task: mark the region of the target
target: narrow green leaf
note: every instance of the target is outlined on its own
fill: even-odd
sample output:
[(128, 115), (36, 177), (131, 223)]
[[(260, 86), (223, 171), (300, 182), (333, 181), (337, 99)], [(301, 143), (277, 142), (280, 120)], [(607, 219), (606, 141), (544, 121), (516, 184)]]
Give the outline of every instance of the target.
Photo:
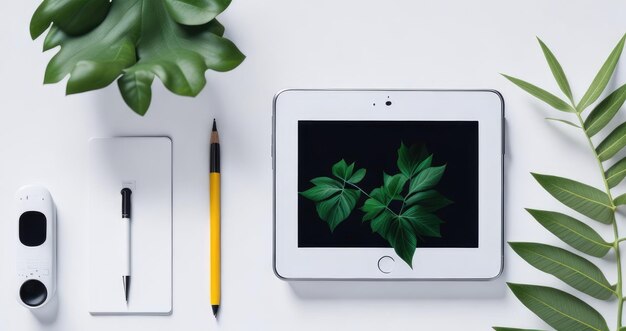
[(615, 116), (626, 100), (626, 83), (613, 92), (598, 104), (590, 113), (584, 123), (585, 130), (590, 137), (595, 135), (611, 121), (611, 119)]
[(626, 176), (626, 158), (622, 158), (621, 160), (617, 162), (606, 171), (605, 174), (606, 179), (610, 188), (617, 186)]
[(388, 238), (390, 235), (389, 229), (394, 218), (393, 214), (387, 211), (384, 211), (377, 216), (373, 218), (370, 225), (373, 232), (380, 234), (384, 238), (389, 241), (391, 240)]
[(609, 159), (619, 152), (626, 144), (626, 123), (623, 123), (616, 128), (597, 146), (596, 151), (600, 160), (605, 161)]
[(576, 124), (571, 122), (571, 121), (555, 118), (544, 118), (547, 120), (560, 122), (577, 128), (581, 128), (580, 126)]
[(418, 164), (417, 168), (416, 168), (414, 173), (416, 174), (430, 167), (431, 167), (432, 163), (433, 155), (431, 154)]
[(344, 180), (348, 177), (346, 175), (348, 167), (348, 166), (345, 160), (343, 159), (333, 165), (332, 168), (332, 174), (337, 177)]
[(346, 170), (345, 176), (345, 180), (348, 181), (348, 179), (352, 177), (354, 170), (355, 164), (354, 162), (349, 165), (348, 166)]
[(412, 145), (408, 147), (402, 143), (398, 150), (398, 155), (397, 164), (398, 168), (402, 174), (404, 174), (407, 178), (411, 178), (417, 174), (421, 169), (419, 169), (424, 160), (427, 158), (427, 153), (426, 148), (422, 145)]
[(408, 221), (418, 235), (422, 235), (432, 237), (441, 237), (440, 226), (443, 222), (435, 215), (427, 212), (419, 206), (413, 206), (405, 211), (400, 215), (400, 219), (404, 221)]
[(387, 208), (387, 204), (381, 200), (374, 198), (376, 192), (383, 194), (381, 189), (377, 188), (369, 195), (372, 197), (367, 199), (361, 209), (365, 213), (362, 219), (364, 221), (368, 221), (373, 219), (377, 217), (381, 212)]
[(304, 197), (311, 200), (316, 202), (321, 201), (327, 199), (333, 195), (339, 193), (344, 189), (342, 185), (337, 181), (333, 179), (326, 177), (318, 177), (311, 181), (316, 185), (306, 191), (299, 193)]
[(518, 299), (528, 308), (539, 317), (551, 326), (558, 331), (609, 331), (606, 321), (602, 315), (591, 306), (574, 296), (563, 291), (554, 288), (534, 285), (522, 284), (508, 283), (509, 287)]
[[(317, 212), (319, 216), (323, 221), (327, 222), (330, 228), (331, 232), (352, 213), (361, 194), (360, 190), (346, 187), (345, 182), (337, 180), (333, 178), (325, 177), (316, 177), (310, 181), (315, 185), (311, 188), (299, 194), (315, 203)], [(340, 167), (346, 163), (342, 160), (336, 164)], [(338, 169), (339, 173), (344, 174), (340, 172), (348, 169)]]
[(577, 112), (571, 105), (554, 95), (530, 83), (524, 81), (517, 78), (502, 74), (503, 76), (527, 92), (539, 99), (545, 102), (554, 108), (561, 111), (570, 112)]
[(623, 194), (614, 199), (614, 203), (616, 206), (625, 205), (626, 205), (626, 193), (624, 194)]
[(432, 188), (439, 183), (445, 171), (446, 165), (441, 166), (432, 167), (425, 169), (412, 179), (410, 183), (409, 190), (409, 195), (421, 191), (427, 190)]
[(522, 329), (518, 328), (502, 327), (494, 327), (492, 328), (496, 331), (542, 331), (544, 330), (534, 329)]
[(612, 203), (607, 194), (593, 187), (566, 178), (533, 173), (534, 178), (538, 181), (541, 186), (560, 202), (586, 216), (603, 223), (607, 224), (611, 224), (614, 218)]
[(362, 168), (360, 169), (359, 169), (355, 172), (352, 175), (347, 181), (348, 182), (353, 184), (357, 184), (358, 183), (365, 177), (366, 173), (366, 169)]
[(408, 222), (397, 219), (394, 221), (388, 222), (388, 235), (384, 236), (389, 242), (398, 256), (408, 264), (412, 269), (412, 264), (413, 256), (417, 246), (417, 238), (414, 230), (411, 224)]
[(316, 185), (333, 185), (338, 187), (342, 187), (342, 186), (341, 182), (340, 182), (335, 179), (328, 177), (315, 177), (317, 178), (313, 178), (310, 182)]
[(584, 258), (558, 247), (536, 243), (513, 242), (508, 244), (517, 254), (527, 262), (536, 268), (552, 275), (576, 289), (598, 299), (606, 300), (612, 297), (615, 293), (608, 281), (602, 272), (596, 265)]
[(404, 174), (398, 174), (391, 176), (384, 174), (384, 188), (385, 194), (393, 199), (402, 199), (398, 196), (402, 191), (408, 179)]
[(542, 226), (572, 247), (580, 251), (595, 257), (602, 257), (606, 255), (612, 247), (611, 244), (607, 243), (596, 231), (586, 224), (567, 215), (556, 212), (540, 210), (526, 209)]
[(563, 93), (567, 96), (569, 100), (573, 102), (573, 99), (571, 89), (565, 74), (560, 64), (554, 55), (541, 39), (537, 38), (552, 73), (556, 81)]
[(438, 210), (452, 203), (451, 201), (438, 192), (434, 190), (430, 190), (426, 191), (420, 192), (412, 195), (405, 201), (406, 205), (412, 205), (417, 204), (426, 211), (431, 212)]
[(347, 218), (355, 207), (361, 193), (360, 191), (351, 189), (343, 189), (341, 193), (330, 198), (316, 203), (316, 209), (321, 219), (327, 222), (330, 228), (331, 232), (342, 222)]
[(587, 91), (581, 99), (577, 107), (579, 111), (582, 111), (597, 100), (606, 87), (614, 71), (622, 52), (626, 35), (620, 39), (620, 40), (611, 53), (599, 71), (590, 85)]

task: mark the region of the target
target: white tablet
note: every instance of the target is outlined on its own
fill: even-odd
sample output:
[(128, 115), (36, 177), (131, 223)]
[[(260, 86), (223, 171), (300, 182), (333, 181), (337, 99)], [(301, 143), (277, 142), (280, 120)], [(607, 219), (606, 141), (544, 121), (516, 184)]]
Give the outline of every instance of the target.
[(503, 233), (503, 140), (504, 104), (500, 93), (489, 90), (286, 90), (278, 93), (274, 100), (273, 168), (274, 173), (274, 268), (277, 276), (284, 279), (490, 279), (498, 276), (502, 271)]

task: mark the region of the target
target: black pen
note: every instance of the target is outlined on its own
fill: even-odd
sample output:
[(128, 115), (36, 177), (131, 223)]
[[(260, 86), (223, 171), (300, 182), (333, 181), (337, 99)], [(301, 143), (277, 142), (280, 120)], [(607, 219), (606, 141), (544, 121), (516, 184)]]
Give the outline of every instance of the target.
[(128, 303), (130, 284), (131, 273), (130, 272), (130, 239), (131, 241), (130, 232), (131, 206), (131, 197), (132, 191), (128, 188), (124, 188), (121, 190), (122, 200), (122, 231), (121, 252), (122, 256), (121, 260), (122, 264), (121, 269), (122, 278), (126, 303)]

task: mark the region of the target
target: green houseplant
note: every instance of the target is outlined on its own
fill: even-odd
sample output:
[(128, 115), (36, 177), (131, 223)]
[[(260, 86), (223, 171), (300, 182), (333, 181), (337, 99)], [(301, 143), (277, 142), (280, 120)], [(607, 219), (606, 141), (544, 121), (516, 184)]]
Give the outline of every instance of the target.
[[(614, 72), (624, 45), (624, 36), (611, 53), (580, 100), (576, 103), (567, 79), (561, 66), (552, 52), (540, 39), (539, 42), (552, 73), (566, 100), (560, 98), (532, 84), (510, 76), (505, 77), (524, 90), (548, 104), (565, 115), (569, 115), (573, 120), (549, 118), (572, 126), (582, 134), (584, 144), (588, 145), (598, 168), (601, 181), (603, 185), (601, 189), (567, 178), (533, 173), (532, 175), (545, 190), (560, 202), (577, 212), (574, 216), (551, 211), (527, 209), (534, 219), (572, 248), (580, 252), (544, 244), (527, 242), (509, 242), (510, 247), (523, 259), (536, 268), (554, 276), (585, 296), (575, 296), (557, 288), (526, 284), (508, 284), (515, 296), (529, 309), (553, 328), (560, 331), (594, 330), (609, 331), (606, 318), (591, 305), (591, 298), (599, 300), (614, 300), (616, 308), (616, 331), (626, 330), (623, 325), (624, 287), (620, 243), (626, 241), (626, 237), (620, 237), (619, 230), (620, 222), (615, 218), (618, 207), (626, 204), (626, 194), (614, 197), (613, 189), (626, 177), (626, 158), (612, 160), (626, 145), (626, 122), (609, 132), (605, 129), (623, 105), (626, 98), (626, 85), (621, 86), (591, 108), (604, 91)], [(615, 263), (617, 278), (614, 283), (610, 282), (599, 267), (584, 255), (604, 259), (611, 250), (614, 254), (611, 258)], [(615, 236), (607, 242), (594, 228), (611, 227)], [(525, 329), (493, 327), (500, 331)], [(580, 216), (586, 217), (590, 222), (579, 221)]]
[(33, 14), (30, 24), (30, 34), (34, 40), (48, 30), (44, 43), (44, 51), (60, 46), (60, 50), (50, 61), (45, 72), (44, 83), (57, 83), (70, 74), (66, 90), (67, 95), (103, 88), (116, 80), (121, 94), (127, 105), (139, 115), (144, 115), (149, 107), (151, 99), (151, 85), (156, 75), (171, 92), (184, 96), (196, 96), (205, 86), (205, 71), (209, 69), (217, 71), (228, 71), (238, 66), (246, 58), (231, 41), (223, 37), (224, 28), (215, 18), (230, 4), (229, 0), (44, 0)]

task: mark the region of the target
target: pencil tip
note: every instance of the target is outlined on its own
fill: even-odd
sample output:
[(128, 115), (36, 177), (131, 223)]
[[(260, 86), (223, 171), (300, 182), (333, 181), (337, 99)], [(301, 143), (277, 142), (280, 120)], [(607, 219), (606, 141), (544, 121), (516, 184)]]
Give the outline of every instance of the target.
[(219, 309), (219, 305), (212, 305), (212, 309), (214, 316), (218, 316), (217, 315)]
[(212, 131), (217, 131), (216, 122), (215, 118), (213, 121)]

